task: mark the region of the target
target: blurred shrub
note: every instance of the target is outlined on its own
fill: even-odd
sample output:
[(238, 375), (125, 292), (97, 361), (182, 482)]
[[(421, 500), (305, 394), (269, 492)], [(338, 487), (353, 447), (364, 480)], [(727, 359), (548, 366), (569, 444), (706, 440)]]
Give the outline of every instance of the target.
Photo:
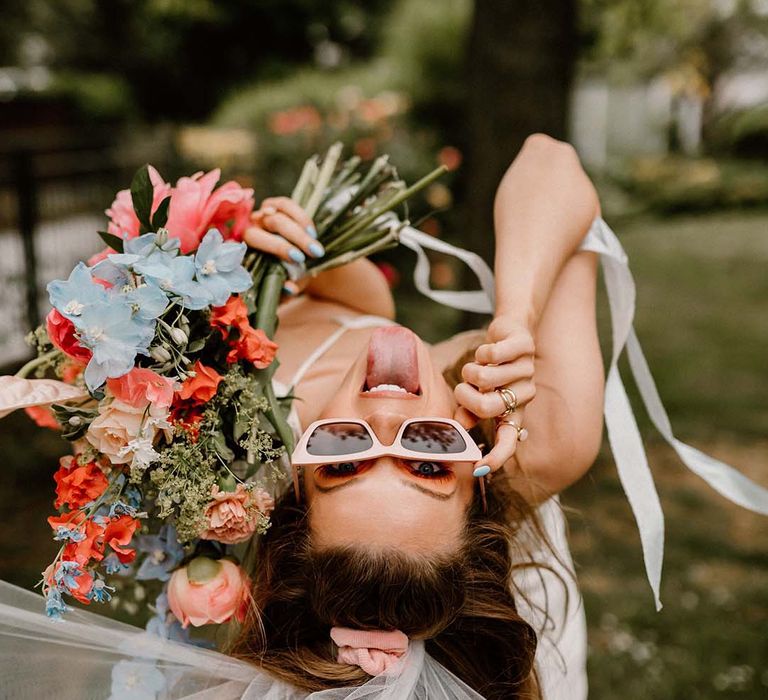
[(768, 105), (761, 105), (749, 109), (731, 112), (720, 117), (712, 124), (710, 131), (710, 139), (713, 149), (719, 153), (746, 158), (768, 158)]
[(61, 72), (55, 76), (50, 89), (51, 93), (70, 102), (83, 121), (112, 122), (124, 120), (135, 116), (135, 109), (129, 85), (120, 76), (92, 73)]
[(619, 181), (635, 197), (641, 200), (648, 209), (664, 212), (713, 209), (731, 207), (764, 206), (768, 203), (768, 172), (765, 167), (755, 162), (703, 158), (665, 157), (645, 157), (633, 160), (624, 172), (618, 176)]

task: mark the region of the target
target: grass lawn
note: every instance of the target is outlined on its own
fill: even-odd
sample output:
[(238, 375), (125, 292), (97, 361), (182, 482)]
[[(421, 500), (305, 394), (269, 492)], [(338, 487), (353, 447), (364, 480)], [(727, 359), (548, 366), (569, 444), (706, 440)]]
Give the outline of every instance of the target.
[[(593, 700), (768, 698), (768, 520), (728, 504), (679, 463), (670, 449), (660, 444), (644, 421), (640, 424), (649, 440), (652, 465), (666, 515), (666, 555), (662, 593), (665, 609), (657, 614), (644, 575), (638, 534), (609, 455), (605, 453), (587, 476), (563, 496), (569, 515), (573, 552), (584, 594), (590, 629), (590, 678)], [(699, 215), (662, 220), (636, 219), (615, 227), (628, 252), (638, 285), (637, 329), (679, 438), (727, 461), (768, 486), (768, 212)], [(55, 459), (64, 446), (54, 434), (37, 429), (21, 414), (0, 421), (0, 450), (4, 475), (0, 492), (4, 526), (0, 531), (0, 577), (29, 587), (56, 550), (44, 517), (51, 513)], [(405, 305), (402, 319), (431, 337), (455, 318), (427, 301)]]

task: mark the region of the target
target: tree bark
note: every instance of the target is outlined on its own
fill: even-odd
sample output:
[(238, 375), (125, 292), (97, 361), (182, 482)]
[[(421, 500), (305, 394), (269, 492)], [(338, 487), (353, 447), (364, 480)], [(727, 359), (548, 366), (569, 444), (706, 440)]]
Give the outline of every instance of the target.
[(557, 138), (565, 138), (577, 43), (576, 0), (476, 0), (468, 51), (468, 145), (466, 178), (467, 224), (466, 244), (490, 262), (493, 258), (493, 201), (496, 188), (504, 172), (519, 150), (527, 136), (536, 132), (543, 132)]

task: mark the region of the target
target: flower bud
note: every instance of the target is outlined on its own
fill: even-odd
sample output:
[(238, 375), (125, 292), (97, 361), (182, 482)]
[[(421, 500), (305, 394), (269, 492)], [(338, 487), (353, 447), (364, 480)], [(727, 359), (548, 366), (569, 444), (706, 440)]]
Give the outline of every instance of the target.
[(150, 356), (158, 362), (169, 362), (171, 359), (171, 355), (165, 347), (156, 346), (150, 349)]
[(181, 346), (186, 345), (188, 341), (188, 336), (186, 332), (180, 328), (175, 327), (170, 329), (170, 336), (174, 342)]
[(168, 230), (164, 228), (159, 228), (156, 233), (156, 246), (160, 247), (164, 246), (168, 240)]

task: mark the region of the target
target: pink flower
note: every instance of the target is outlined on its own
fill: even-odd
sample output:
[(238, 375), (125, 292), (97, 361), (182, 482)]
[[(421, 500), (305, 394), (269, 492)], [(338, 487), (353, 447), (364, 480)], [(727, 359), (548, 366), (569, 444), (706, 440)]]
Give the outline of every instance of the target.
[[(130, 190), (122, 190), (117, 193), (116, 198), (109, 209), (105, 212), (110, 219), (108, 226), (108, 232), (122, 239), (129, 239), (138, 236), (140, 231), (140, 223), (134, 211)], [(151, 210), (153, 214), (159, 205), (171, 192), (171, 185), (165, 182), (154, 167), (148, 166), (149, 174), (154, 190)]]
[(133, 407), (144, 409), (150, 404), (159, 409), (167, 409), (173, 401), (174, 389), (174, 382), (170, 379), (161, 376), (149, 369), (137, 367), (119, 378), (107, 380), (107, 385), (112, 394), (118, 399)]
[(208, 529), (201, 535), (202, 539), (215, 540), (227, 544), (234, 544), (245, 541), (253, 535), (259, 524), (274, 508), (274, 502), (267, 492), (258, 488), (251, 490), (246, 489), (243, 484), (238, 484), (235, 491), (222, 491), (214, 484), (212, 491), (212, 500), (206, 508), (205, 515), (208, 521)]
[(211, 228), (217, 228), (225, 239), (240, 239), (245, 229), (254, 206), (253, 189), (243, 188), (233, 181), (228, 182), (213, 191), (220, 177), (220, 170), (216, 169), (206, 174), (199, 172), (190, 177), (184, 177), (179, 179), (173, 192), (166, 226), (171, 236), (180, 239), (182, 254), (196, 249), (204, 234)]
[(212, 623), (222, 623), (234, 617), (239, 620), (243, 621), (249, 599), (250, 580), (238, 565), (226, 559), (214, 560), (204, 557), (196, 557), (186, 567), (176, 570), (172, 575), (168, 584), (168, 601), (172, 612), (185, 629), (190, 624), (196, 627)]

